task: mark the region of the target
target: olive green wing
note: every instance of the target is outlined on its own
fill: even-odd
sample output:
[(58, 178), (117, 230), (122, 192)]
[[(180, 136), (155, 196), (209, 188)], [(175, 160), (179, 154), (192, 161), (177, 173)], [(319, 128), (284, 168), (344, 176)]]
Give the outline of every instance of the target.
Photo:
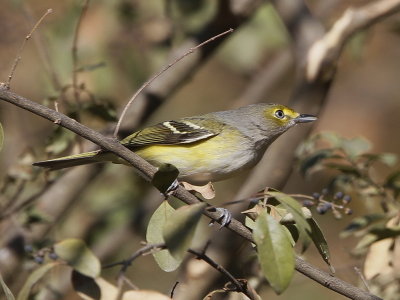
[(212, 122), (213, 128), (209, 130), (210, 124), (210, 120), (191, 118), (193, 119), (184, 119), (177, 121), (168, 121), (157, 124), (136, 132), (127, 137), (120, 142), (127, 147), (132, 148), (151, 145), (171, 145), (191, 143), (209, 138), (218, 135), (224, 125), (214, 121)]
[[(132, 149), (144, 146), (153, 145), (170, 145), (191, 143), (209, 138), (218, 135), (221, 131), (224, 124), (214, 120), (199, 118), (189, 118), (178, 121), (167, 121), (144, 129), (136, 132), (122, 140), (121, 143), (125, 146)], [(101, 150), (93, 151), (54, 159), (45, 161), (35, 162), (33, 165), (54, 170), (75, 166), (99, 162), (106, 161), (113, 161), (114, 155), (107, 151)]]

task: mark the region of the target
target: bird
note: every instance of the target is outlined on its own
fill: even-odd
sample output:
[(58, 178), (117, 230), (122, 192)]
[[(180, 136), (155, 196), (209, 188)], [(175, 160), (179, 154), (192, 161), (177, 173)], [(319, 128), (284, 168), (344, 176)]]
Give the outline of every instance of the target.
[[(208, 113), (201, 115), (162, 122), (135, 132), (120, 141), (120, 143), (152, 164), (157, 167), (167, 164), (173, 164), (179, 171), (178, 180), (195, 185), (201, 185), (226, 179), (255, 166), (261, 159), (268, 147), (281, 135), (298, 124), (312, 122), (318, 119), (315, 115), (301, 114), (284, 105), (272, 103), (260, 103), (229, 110)], [(33, 163), (33, 165), (53, 170), (88, 164), (108, 161), (119, 164), (128, 164), (125, 160), (106, 150), (101, 149), (92, 151)]]

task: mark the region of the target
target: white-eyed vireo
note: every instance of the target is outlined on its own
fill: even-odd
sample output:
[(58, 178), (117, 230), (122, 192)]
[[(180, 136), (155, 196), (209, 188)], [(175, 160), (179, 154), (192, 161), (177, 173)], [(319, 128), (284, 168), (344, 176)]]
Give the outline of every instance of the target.
[[(163, 122), (140, 130), (123, 139), (121, 143), (155, 166), (168, 163), (177, 167), (180, 173), (178, 179), (198, 185), (221, 180), (232, 176), (238, 172), (252, 167), (261, 159), (268, 146), (278, 137), (292, 127), (299, 123), (311, 122), (317, 119), (315, 116), (298, 113), (283, 105), (271, 104), (256, 104), (236, 109), (211, 113), (177, 120)], [(75, 155), (34, 163), (34, 165), (55, 170), (85, 164), (108, 161), (115, 163), (125, 163), (124, 160), (109, 152), (102, 150), (97, 150)]]

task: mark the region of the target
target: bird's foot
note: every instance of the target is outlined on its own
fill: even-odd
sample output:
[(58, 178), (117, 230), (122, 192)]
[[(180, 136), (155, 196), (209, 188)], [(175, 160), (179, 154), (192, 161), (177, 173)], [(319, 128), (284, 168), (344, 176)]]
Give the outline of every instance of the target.
[[(219, 221), (221, 225), (220, 228), (224, 227), (230, 224), (230, 223), (232, 219), (232, 214), (229, 210), (225, 208), (215, 207), (209, 207), (208, 210), (213, 212), (217, 212), (221, 214), (217, 221)], [(213, 225), (215, 223), (213, 219), (210, 223), (210, 225)]]
[(172, 183), (166, 190), (163, 194), (166, 199), (178, 188), (180, 183), (179, 182), (176, 178)]

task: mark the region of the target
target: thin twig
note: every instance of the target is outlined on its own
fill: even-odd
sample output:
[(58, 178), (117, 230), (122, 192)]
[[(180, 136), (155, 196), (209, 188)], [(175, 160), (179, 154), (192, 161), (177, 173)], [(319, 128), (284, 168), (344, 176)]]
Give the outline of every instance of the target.
[(217, 263), (208, 256), (202, 251), (203, 252), (199, 252), (197, 251), (192, 249), (188, 249), (188, 252), (196, 256), (196, 258), (200, 259), (204, 261), (212, 267), (221, 273), (225, 276), (229, 278), (229, 279), (236, 287), (238, 292), (241, 292), (246, 294), (246, 290), (240, 282), (231, 274), (223, 267)]
[(122, 300), (124, 297), (124, 291), (125, 293), (124, 284), (125, 284), (129, 287), (130, 291), (131, 289), (135, 290), (139, 290), (139, 288), (135, 285), (123, 274), (119, 274), (117, 281), (117, 285), (118, 291), (116, 295), (114, 300)]
[(123, 276), (121, 276), (121, 273), (118, 277), (117, 284), (117, 293), (114, 299), (115, 300), (121, 300), (123, 296), (123, 282), (124, 284)]
[[(49, 48), (46, 43), (41, 32), (37, 32), (37, 34), (33, 37), (33, 41), (34, 41), (39, 54), (43, 63), (44, 67), (48, 73), (55, 91), (60, 91), (62, 88), (59, 78), (54, 68), (54, 64), (52, 63), (51, 56), (49, 52)], [(23, 2), (23, 12), (28, 20), (29, 24), (33, 24), (33, 18), (31, 8), (27, 2)]]
[(368, 283), (366, 279), (359, 268), (358, 267), (354, 267), (354, 269), (355, 271), (362, 281), (368, 292), (370, 292), (370, 288)]
[(125, 272), (126, 270), (132, 263), (138, 257), (148, 253), (153, 250), (158, 249), (162, 250), (166, 248), (166, 245), (163, 243), (160, 243), (156, 244), (149, 244), (141, 248), (135, 252), (127, 259), (117, 262), (113, 263), (103, 266), (103, 269), (110, 268), (115, 266), (122, 265), (121, 272)]
[(130, 286), (134, 286), (125, 276), (125, 274), (128, 268), (136, 258), (147, 254), (152, 251), (156, 249), (161, 250), (161, 249), (165, 249), (166, 247), (165, 243), (160, 243), (158, 244), (149, 244), (141, 248), (135, 252), (127, 259), (117, 262), (113, 263), (103, 266), (103, 269), (112, 267), (120, 265), (122, 265), (118, 275), (118, 293), (115, 299), (115, 300), (119, 300), (122, 299), (123, 293), (123, 283), (127, 281)]
[(126, 276), (122, 276), (122, 279), (121, 279), (124, 283), (128, 285), (130, 289), (137, 290), (139, 290), (139, 287), (132, 283)]
[(179, 283), (177, 280), (171, 290), (170, 294), (170, 298), (173, 299), (174, 294), (175, 290)]
[(72, 83), (74, 95), (76, 102), (79, 103), (80, 101), (80, 97), (78, 89), (78, 78), (77, 73), (78, 66), (77, 68), (78, 60), (78, 48), (77, 46), (81, 25), (88, 8), (90, 0), (85, 0), (82, 7), (81, 13), (78, 20), (75, 30), (74, 35), (72, 47), (72, 62), (73, 66), (72, 73)]
[(196, 51), (196, 50), (209, 43), (229, 33), (233, 32), (233, 31), (232, 27), (230, 29), (211, 38), (201, 43), (196, 46), (191, 48), (185, 53), (166, 66), (160, 71), (141, 86), (130, 99), (124, 108), (119, 119), (115, 129), (114, 132), (114, 137), (117, 137), (117, 135), (123, 119), (127, 111), (130, 106), (140, 93), (156, 79), (166, 71), (184, 58), (189, 55)]
[(31, 204), (48, 190), (49, 187), (53, 185), (56, 181), (47, 181), (45, 185), (37, 192), (26, 199), (22, 202), (11, 208), (7, 210), (7, 209), (1, 214), (0, 215), (0, 221), (1, 221), (9, 217), (25, 208)]
[[(49, 52), (49, 48), (46, 42), (47, 42), (39, 30), (35, 36), (34, 34), (33, 41), (34, 41), (44, 67), (47, 72), (53, 87), (55, 91), (59, 93), (58, 99), (54, 100), (54, 107), (56, 111), (59, 111), (59, 104), (57, 100), (60, 99), (60, 101), (65, 102), (66, 100), (65, 94), (62, 91), (62, 87), (60, 79), (53, 64), (51, 56)], [(32, 15), (31, 8), (27, 2), (24, 2), (23, 11), (30, 23), (33, 23), (33, 19)]]
[(52, 13), (52, 9), (48, 9), (37, 22), (32, 28), (28, 35), (25, 38), (19, 50), (18, 50), (16, 58), (9, 74), (7, 82), (5, 84), (5, 88), (8, 89), (10, 88), (10, 84), (13, 76), (18, 64), (21, 59), (21, 54), (27, 42), (31, 37), (34, 32), (38, 27), (40, 24), (48, 14)]
[(5, 204), (0, 206), (0, 211), (4, 212), (2, 213), (0, 213), (0, 221), (7, 208), (10, 208), (13, 204), (17, 202), (19, 197), (24, 190), (26, 185), (28, 181), (27, 179), (21, 179), (21, 180), (16, 182), (15, 184), (16, 188), (13, 194), (8, 199)]
[[(165, 243), (159, 243), (157, 244), (149, 244), (143, 247), (136, 251), (127, 259), (117, 262), (113, 263), (103, 266), (103, 269), (110, 268), (115, 266), (122, 265), (121, 269), (119, 273), (119, 278), (126, 272), (128, 268), (133, 262), (137, 258), (157, 249), (158, 250), (166, 249)], [(246, 294), (246, 290), (240, 282), (231, 274), (223, 267), (217, 263), (205, 254), (205, 248), (200, 252), (192, 249), (188, 249), (188, 252), (196, 256), (196, 258), (204, 261), (225, 276), (235, 285), (238, 292), (242, 292)], [(170, 294), (173, 294), (174, 287)]]

